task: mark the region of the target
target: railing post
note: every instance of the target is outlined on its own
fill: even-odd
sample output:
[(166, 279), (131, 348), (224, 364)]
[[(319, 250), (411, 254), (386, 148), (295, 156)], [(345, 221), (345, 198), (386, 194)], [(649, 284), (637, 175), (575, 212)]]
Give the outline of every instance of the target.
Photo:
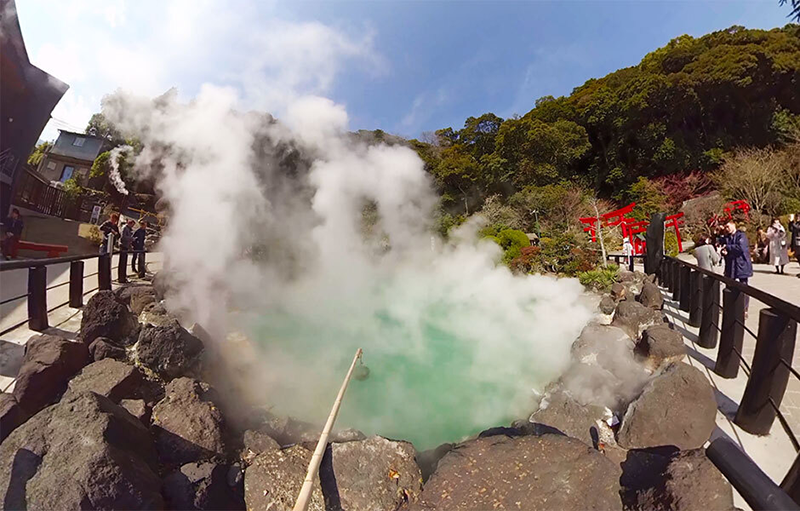
[(672, 276), (672, 284), (671, 289), (673, 293), (673, 301), (680, 302), (680, 286), (682, 270), (682, 266), (676, 261), (672, 259), (672, 264), (673, 268), (671, 278)]
[(671, 271), (671, 261), (665, 257), (662, 261), (658, 278), (660, 284), (662, 288), (666, 288), (670, 292), (672, 291), (671, 286), (670, 269)]
[(73, 308), (79, 308), (83, 306), (83, 285), (84, 265), (84, 261), (72, 261), (70, 264), (69, 302), (69, 306)]
[(690, 294), (689, 315), (688, 324), (695, 327), (699, 327), (701, 322), (703, 307), (703, 298), (702, 275), (696, 271), (691, 271), (690, 276)]
[(690, 308), (691, 286), (691, 270), (688, 266), (680, 265), (680, 273), (678, 290), (679, 294), (679, 309), (685, 312), (689, 312)]
[(46, 266), (29, 267), (28, 278), (28, 321), (30, 329), (36, 331), (43, 331), (49, 327), (47, 315), (47, 301), (46, 297), (47, 289), (47, 270)]
[(747, 432), (758, 435), (765, 435), (769, 433), (785, 391), (790, 373), (788, 367), (781, 363), (781, 358), (791, 365), (794, 349), (797, 323), (789, 318), (780, 314), (774, 309), (761, 309), (759, 320), (758, 336), (749, 378), (734, 421), (739, 426)]
[(701, 347), (708, 348), (712, 348), (716, 347), (718, 338), (720, 287), (718, 280), (710, 276), (703, 274), (701, 278), (702, 288), (702, 313), (698, 343)]
[(117, 270), (118, 282), (121, 284), (127, 282), (127, 275), (128, 253), (126, 250), (121, 250), (119, 254), (118, 261), (118, 266)]
[(146, 274), (146, 253), (147, 252), (143, 251), (139, 254), (135, 254), (134, 257), (138, 256), (138, 275), (140, 278), (144, 278)]
[(99, 290), (111, 290), (111, 254), (107, 253), (100, 256), (98, 260), (98, 286)]
[(742, 352), (744, 333), (745, 311), (745, 294), (737, 289), (727, 287), (722, 291), (723, 299), (723, 306), (722, 324), (719, 345), (719, 349), (714, 370), (715, 373), (724, 378), (737, 378), (740, 363), (738, 355)]

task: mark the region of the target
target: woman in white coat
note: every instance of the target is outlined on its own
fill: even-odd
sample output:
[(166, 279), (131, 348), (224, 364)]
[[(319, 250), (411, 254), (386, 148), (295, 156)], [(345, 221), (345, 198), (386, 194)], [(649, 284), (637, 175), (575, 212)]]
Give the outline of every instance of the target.
[(786, 231), (778, 218), (774, 218), (772, 223), (767, 231), (767, 237), (770, 241), (769, 246), (769, 257), (770, 261), (776, 268), (775, 273), (784, 274), (784, 266), (789, 262), (788, 251), (788, 245)]

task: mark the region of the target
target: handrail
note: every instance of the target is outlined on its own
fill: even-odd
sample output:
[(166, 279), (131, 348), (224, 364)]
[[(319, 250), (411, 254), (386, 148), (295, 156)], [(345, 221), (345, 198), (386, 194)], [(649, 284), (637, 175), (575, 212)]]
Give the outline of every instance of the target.
[(773, 308), (778, 310), (783, 314), (795, 321), (800, 322), (800, 307), (781, 299), (762, 290), (739, 282), (710, 270), (703, 269), (698, 266), (683, 260), (670, 256), (665, 257), (691, 269), (715, 279), (729, 287), (737, 290)]
[[(52, 265), (95, 258), (99, 258), (101, 254), (92, 254), (88, 255), (80, 255), (66, 256), (55, 258), (49, 258), (13, 261), (4, 261), (0, 262), (0, 272), (6, 271)], [(131, 250), (123, 252), (128, 254), (148, 253), (148, 250)], [(123, 253), (119, 251), (114, 251), (112, 255), (117, 255)]]

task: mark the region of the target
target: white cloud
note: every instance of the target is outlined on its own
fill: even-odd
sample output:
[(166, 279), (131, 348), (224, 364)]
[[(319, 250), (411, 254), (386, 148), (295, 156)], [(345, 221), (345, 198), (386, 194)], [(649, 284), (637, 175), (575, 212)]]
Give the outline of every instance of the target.
[(183, 96), (194, 96), (204, 83), (231, 86), (239, 90), (243, 108), (265, 110), (278, 115), (283, 114), (285, 105), (301, 96), (327, 94), (344, 69), (357, 69), (369, 75), (384, 72), (388, 66), (373, 46), (374, 35), (368, 27), (342, 29), (314, 21), (289, 21), (280, 17), (271, 4), (229, 3), (206, 0), (179, 0), (131, 6), (124, 0), (88, 0), (56, 2), (33, 0), (20, 6), (20, 21), (33, 64), (71, 85), (59, 111), (69, 122), (83, 127), (93, 111), (99, 111), (99, 98), (119, 88), (135, 93), (154, 96), (176, 86)]

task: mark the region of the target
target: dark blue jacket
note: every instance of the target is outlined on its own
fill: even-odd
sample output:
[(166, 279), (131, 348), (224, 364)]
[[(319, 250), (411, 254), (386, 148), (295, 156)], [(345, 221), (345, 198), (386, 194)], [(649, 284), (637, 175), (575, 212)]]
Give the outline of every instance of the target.
[(724, 273), (726, 277), (737, 279), (748, 278), (753, 276), (753, 270), (749, 246), (749, 242), (744, 232), (738, 230), (732, 235), (728, 235), (723, 237), (725, 247), (727, 251), (725, 258), (725, 269)]
[(23, 221), (21, 217), (14, 219), (9, 216), (6, 222), (6, 232), (13, 234), (15, 237), (20, 238), (23, 230)]
[(140, 226), (133, 234), (133, 250), (144, 250), (145, 246), (146, 230)]

